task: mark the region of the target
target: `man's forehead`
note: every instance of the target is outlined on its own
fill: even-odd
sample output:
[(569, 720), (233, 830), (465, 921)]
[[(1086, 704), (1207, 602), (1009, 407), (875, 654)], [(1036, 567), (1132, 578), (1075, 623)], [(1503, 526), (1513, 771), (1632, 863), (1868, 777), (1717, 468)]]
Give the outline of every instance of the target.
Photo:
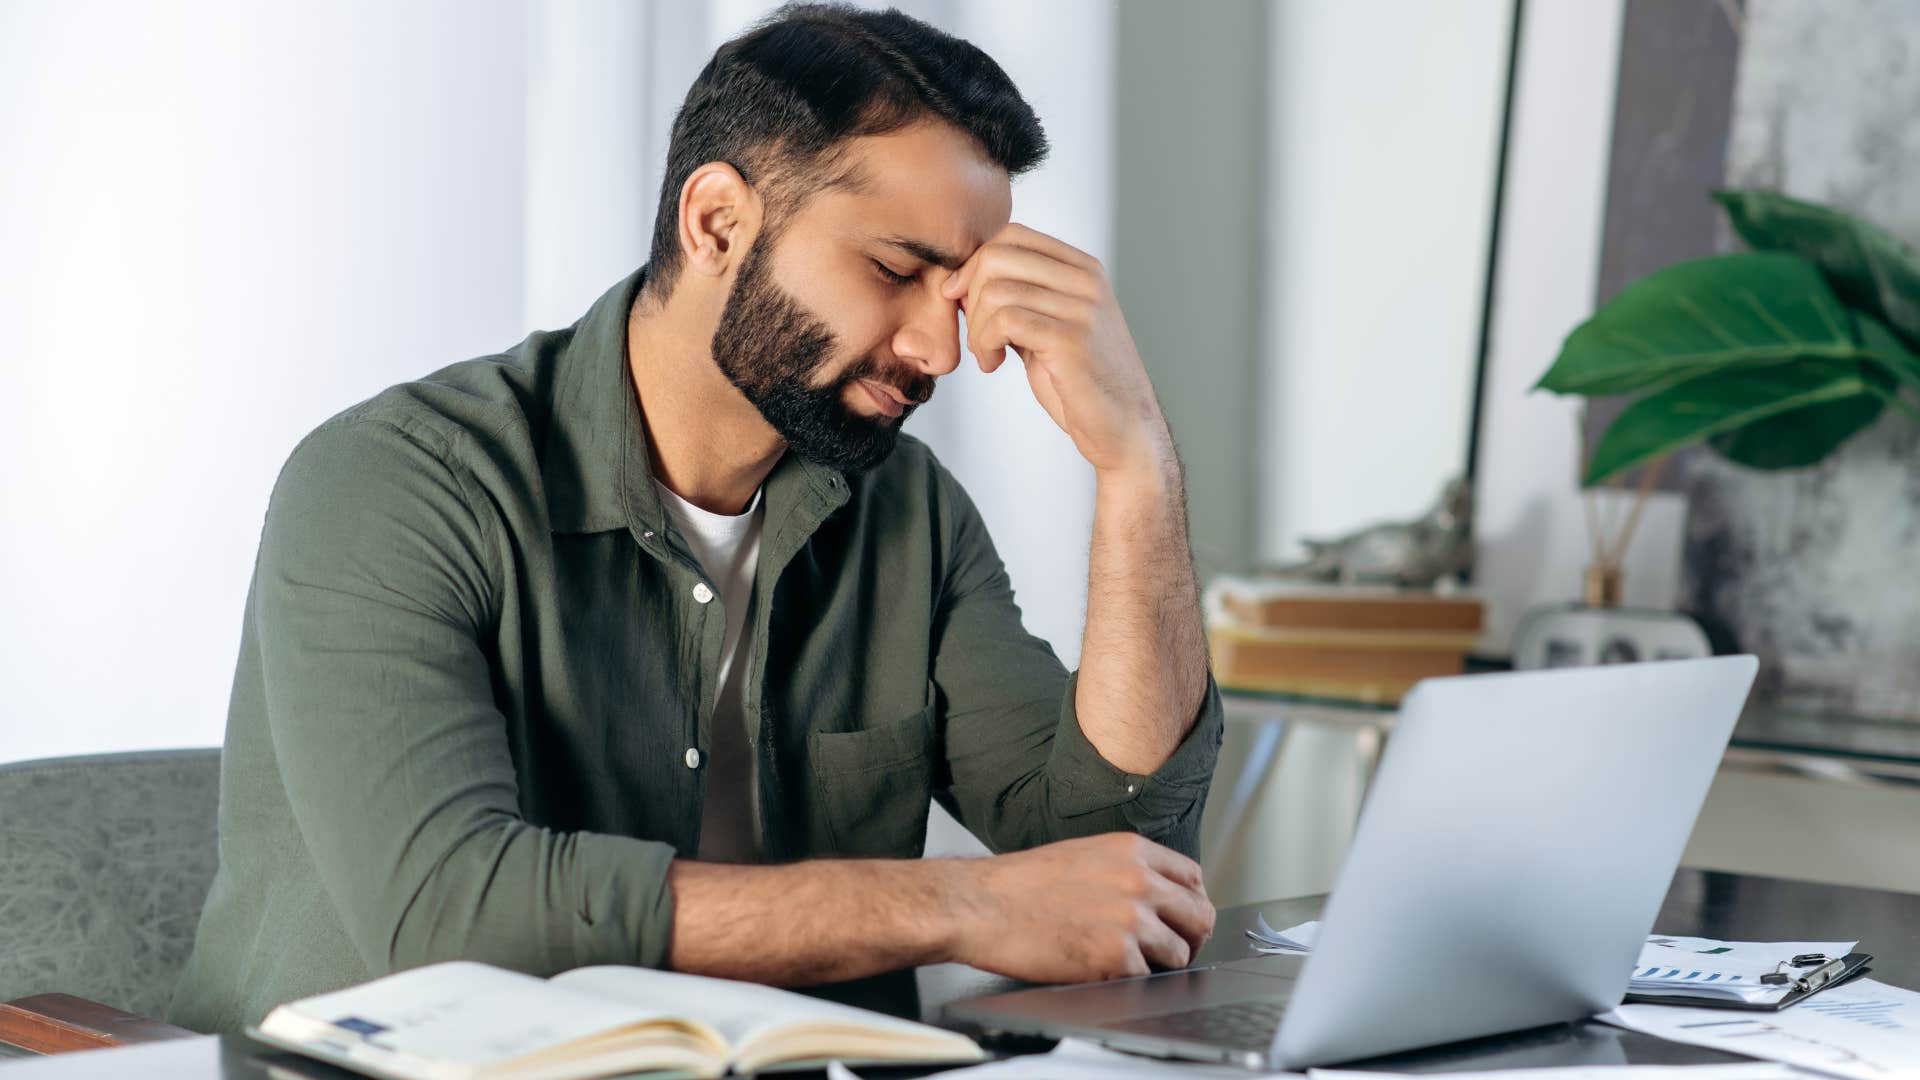
[(849, 148), (846, 163), (856, 183), (843, 190), (849, 204), (846, 209), (858, 215), (861, 231), (875, 242), (922, 261), (953, 268), (1005, 226), (1011, 215), (1010, 179), (970, 137), (948, 125), (915, 124), (895, 132), (859, 138)]

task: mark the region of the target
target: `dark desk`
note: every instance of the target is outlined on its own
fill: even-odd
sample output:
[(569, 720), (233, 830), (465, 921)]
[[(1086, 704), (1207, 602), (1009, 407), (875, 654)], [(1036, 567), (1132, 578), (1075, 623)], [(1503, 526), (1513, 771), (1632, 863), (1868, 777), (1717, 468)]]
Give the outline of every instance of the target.
[[(1685, 869), (1677, 875), (1654, 928), (1660, 932), (1745, 940), (1813, 940), (1857, 937), (1876, 958), (1872, 976), (1891, 984), (1920, 990), (1920, 895), (1808, 883)], [(214, 1078), (346, 1080), (354, 1075), (263, 1048), (241, 1036), (222, 1036), (0, 1063), (2, 1080), (88, 1080), (137, 1076), (159, 1080), (210, 1080)], [(1588, 1064), (1702, 1064), (1741, 1060), (1715, 1051), (1677, 1044), (1589, 1022), (1551, 1027), (1389, 1057), (1366, 1063), (1366, 1067), (1409, 1072), (1434, 1072)], [(1198, 957), (1202, 963), (1246, 955), (1244, 934), (1260, 912), (1278, 929), (1316, 917), (1323, 898), (1309, 897), (1221, 910), (1214, 937)], [(937, 1009), (942, 991), (986, 992), (1009, 985), (991, 977), (960, 978), (953, 969), (938, 969), (922, 980), (928, 1012)], [(861, 1075), (876, 1078), (924, 1075), (924, 1070), (861, 1069)]]

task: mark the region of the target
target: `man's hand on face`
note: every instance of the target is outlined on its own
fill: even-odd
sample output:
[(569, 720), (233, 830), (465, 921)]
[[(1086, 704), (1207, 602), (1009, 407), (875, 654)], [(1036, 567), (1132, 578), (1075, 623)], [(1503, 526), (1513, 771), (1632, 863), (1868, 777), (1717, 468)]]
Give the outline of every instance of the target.
[(1035, 397), (1097, 471), (1108, 473), (1164, 469), (1172, 460), (1171, 442), (1158, 402), (1101, 264), (1096, 259), (1055, 238), (1013, 222), (976, 250), (942, 287), (946, 298), (959, 300), (966, 316), (968, 345), (985, 373), (998, 369), (1010, 347), (1021, 357)]
[(1204, 890), (1200, 867), (1190, 858), (1132, 833), (1111, 833), (1067, 840), (991, 858), (953, 861), (965, 882), (954, 896), (954, 959), (985, 970), (1033, 982), (1079, 982), (1147, 974), (1151, 968), (1173, 969), (1186, 966), (1212, 932), (1216, 913)]

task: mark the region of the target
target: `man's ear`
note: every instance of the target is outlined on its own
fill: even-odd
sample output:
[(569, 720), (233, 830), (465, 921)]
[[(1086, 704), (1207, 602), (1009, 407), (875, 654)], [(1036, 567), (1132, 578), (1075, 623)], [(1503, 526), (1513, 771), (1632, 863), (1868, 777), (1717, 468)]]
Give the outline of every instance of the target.
[(685, 266), (695, 273), (721, 278), (749, 247), (762, 222), (762, 206), (758, 195), (732, 165), (717, 161), (704, 164), (689, 175), (682, 188), (679, 203), (679, 238)]

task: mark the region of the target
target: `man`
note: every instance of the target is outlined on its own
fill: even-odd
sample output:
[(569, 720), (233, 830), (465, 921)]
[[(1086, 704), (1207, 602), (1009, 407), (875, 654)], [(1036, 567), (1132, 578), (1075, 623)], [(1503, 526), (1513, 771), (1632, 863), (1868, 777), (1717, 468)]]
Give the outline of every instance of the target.
[[(1221, 734), (1220, 701), (1206, 669), (1178, 466), (1163, 417), (1099, 264), (1060, 241), (1011, 223), (1009, 179), (1045, 154), (1039, 123), (998, 66), (978, 50), (899, 13), (793, 7), (716, 52), (677, 116), (649, 266), (609, 292), (573, 327), (391, 389), (327, 422), (296, 448), (272, 495), (250, 595), (223, 760), (220, 869), (169, 1018), (202, 1031), (236, 1030), (280, 1002), (428, 962), (467, 957), (541, 975), (595, 963), (640, 964), (803, 987), (950, 960), (1040, 981), (1090, 980), (1185, 964), (1214, 919), (1191, 853)], [(970, 349), (988, 372), (1016, 353), (1036, 397), (1096, 471), (1097, 494), (1083, 663), (1075, 677), (1021, 625), (1007, 576), (965, 491), (899, 424), (958, 363), (961, 313)], [(981, 859), (918, 859), (934, 798), (1001, 854)]]

